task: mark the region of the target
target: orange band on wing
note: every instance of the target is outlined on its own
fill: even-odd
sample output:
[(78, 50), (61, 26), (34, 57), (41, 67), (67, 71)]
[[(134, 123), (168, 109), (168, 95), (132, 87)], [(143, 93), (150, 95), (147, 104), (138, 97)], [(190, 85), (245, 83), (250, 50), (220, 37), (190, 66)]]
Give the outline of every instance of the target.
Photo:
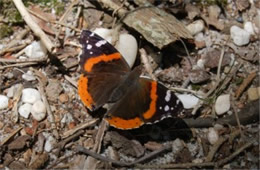
[(115, 54), (106, 55), (102, 55), (97, 57), (89, 58), (85, 64), (84, 65), (84, 70), (88, 72), (91, 72), (93, 66), (98, 63), (104, 61), (104, 62), (108, 62), (114, 60), (120, 59), (121, 57), (120, 53), (113, 53)]
[(153, 118), (151, 117), (155, 114), (156, 110), (156, 106), (157, 98), (158, 97), (156, 93), (157, 93), (157, 83), (158, 82), (154, 81), (151, 83), (151, 87), (150, 96), (151, 100), (149, 108), (149, 110), (144, 113), (143, 116), (144, 119), (148, 119)]
[(91, 96), (88, 91), (88, 78), (86, 77), (82, 74), (81, 75), (78, 82), (78, 93), (81, 99), (87, 108), (91, 110), (93, 109), (93, 106), (94, 102)]
[(118, 117), (112, 117), (110, 118), (106, 118), (106, 119), (110, 125), (120, 129), (131, 129), (140, 127), (144, 122), (139, 118), (138, 117), (131, 119), (126, 120)]

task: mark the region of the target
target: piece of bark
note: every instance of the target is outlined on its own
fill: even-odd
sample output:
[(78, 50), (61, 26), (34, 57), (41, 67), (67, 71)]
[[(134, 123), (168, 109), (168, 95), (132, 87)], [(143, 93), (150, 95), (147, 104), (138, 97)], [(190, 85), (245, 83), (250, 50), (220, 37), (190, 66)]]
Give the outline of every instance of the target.
[(111, 142), (112, 146), (117, 149), (119, 150), (119, 152), (136, 157), (139, 157), (143, 155), (144, 153), (144, 148), (138, 141), (130, 140), (126, 138), (125, 137), (120, 135), (119, 133), (111, 131), (112, 132), (107, 132), (104, 138), (104, 142), (106, 143)]
[[(184, 24), (177, 20), (174, 16), (169, 14), (158, 8), (154, 7), (142, 7), (133, 11), (128, 11), (119, 4), (114, 1), (116, 0), (98, 0), (102, 6), (107, 7), (115, 11), (120, 17), (124, 17), (123, 22), (130, 27), (134, 29), (138, 32), (148, 41), (160, 49), (174, 42), (180, 38), (189, 39), (193, 38), (189, 31), (186, 28)], [(148, 1), (146, 5), (152, 5)], [(142, 3), (144, 1), (140, 1), (138, 4)]]
[(133, 28), (143, 35), (145, 39), (160, 49), (174, 42), (180, 38), (191, 39), (193, 38), (189, 31), (185, 28), (184, 24), (177, 20), (174, 16), (167, 13), (160, 9), (153, 7), (149, 8), (142, 8), (128, 14), (127, 15), (123, 21), (124, 23)]
[(28, 135), (22, 135), (24, 136), (20, 136), (13, 141), (8, 145), (8, 149), (11, 150), (20, 150), (29, 145), (29, 143), (31, 139), (32, 138)]

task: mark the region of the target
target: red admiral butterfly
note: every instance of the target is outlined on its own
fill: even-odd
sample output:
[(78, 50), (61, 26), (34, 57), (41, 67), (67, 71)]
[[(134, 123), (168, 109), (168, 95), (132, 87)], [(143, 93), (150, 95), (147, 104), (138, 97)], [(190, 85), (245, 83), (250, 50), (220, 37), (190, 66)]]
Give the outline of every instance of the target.
[(82, 45), (82, 53), (80, 57), (80, 64), (82, 71), (82, 73), (78, 82), (78, 92), (81, 99), (85, 105), (89, 110), (93, 111), (101, 107), (106, 103), (114, 103), (112, 107), (108, 110), (105, 118), (111, 126), (121, 129), (130, 129), (137, 128), (146, 123), (155, 123), (167, 117), (177, 117), (179, 113), (183, 110), (183, 106), (179, 99), (175, 95), (174, 93), (169, 90), (164, 86), (156, 81), (152, 80), (148, 78), (140, 77), (142, 71), (140, 66), (136, 67), (132, 70), (118, 51), (108, 42), (96, 34), (87, 30), (83, 30), (80, 37), (80, 42)]

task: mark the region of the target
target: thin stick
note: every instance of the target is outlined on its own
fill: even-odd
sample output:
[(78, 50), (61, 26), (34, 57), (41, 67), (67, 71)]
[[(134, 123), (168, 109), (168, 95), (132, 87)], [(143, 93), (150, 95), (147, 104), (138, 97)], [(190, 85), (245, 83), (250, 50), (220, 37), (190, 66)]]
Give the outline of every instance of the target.
[(11, 59), (1, 58), (0, 57), (0, 62), (7, 63), (20, 63), (35, 62), (39, 62), (46, 61), (47, 59), (47, 57), (43, 57), (39, 58), (34, 58), (20, 59), (18, 59), (14, 58), (16, 59), (9, 58)]
[(229, 156), (226, 158), (217, 162), (217, 165), (220, 166), (225, 164), (236, 157), (238, 155), (243, 151), (248, 148), (256, 142), (256, 141), (253, 140), (245, 144), (234, 152)]
[(221, 51), (221, 54), (219, 60), (217, 72), (217, 77), (216, 77), (218, 82), (219, 80), (220, 82), (221, 77), (220, 73), (221, 75), (221, 68), (224, 56), (225, 52), (225, 50), (224, 45)]
[(239, 131), (241, 135), (242, 136), (243, 136), (242, 129), (241, 131), (241, 126), (239, 118), (238, 113), (235, 106), (234, 102), (235, 102), (233, 98), (233, 96), (231, 96), (231, 105), (233, 109), (234, 113), (237, 123), (238, 127), (239, 127)]
[(39, 83), (39, 84), (38, 88), (42, 98), (44, 104), (45, 104), (47, 111), (48, 115), (48, 119), (51, 124), (51, 128), (53, 128), (54, 136), (55, 134), (56, 139), (59, 139), (59, 134), (57, 130), (57, 128), (55, 122), (54, 116), (52, 112), (46, 96), (44, 91), (43, 82), (41, 78), (43, 75), (42, 73), (35, 69), (32, 69), (33, 72), (37, 75), (37, 79)]
[(39, 26), (40, 25), (36, 24), (30, 15), (23, 3), (22, 0), (13, 0), (14, 3), (16, 7), (27, 24), (35, 34), (37, 36), (40, 38), (47, 49), (50, 53), (53, 53), (54, 45), (47, 35), (45, 34)]
[(171, 145), (167, 145), (157, 150), (150, 153), (151, 154), (146, 155), (139, 159), (130, 163), (123, 162), (111, 159), (112, 158), (108, 158), (96, 153), (89, 150), (79, 145), (77, 145), (75, 149), (76, 152), (81, 152), (85, 154), (89, 155), (97, 159), (110, 162), (116, 165), (121, 166), (132, 166), (138, 163), (140, 163), (152, 158), (157, 155), (161, 153), (171, 149), (172, 147)]
[(152, 68), (150, 64), (149, 63), (148, 57), (146, 51), (142, 48), (139, 50), (141, 59), (144, 65), (144, 67), (148, 73), (150, 77), (154, 80), (156, 80), (158, 79), (154, 76)]
[(20, 42), (20, 39), (21, 41), (26, 34), (27, 36), (27, 34), (29, 31), (29, 29), (27, 28), (25, 29), (20, 32), (19, 33), (11, 42), (7, 44), (7, 45), (4, 49), (0, 50), (0, 55), (2, 55), (2, 54), (10, 51), (10, 47), (11, 48), (15, 46)]
[(37, 13), (36, 13), (33, 11), (29, 9), (27, 9), (30, 13), (46, 22), (54, 24), (61, 25), (61, 26), (69, 28), (77, 32), (81, 32), (81, 30), (75, 27), (62, 23), (55, 21), (51, 21), (47, 19), (43, 16)]

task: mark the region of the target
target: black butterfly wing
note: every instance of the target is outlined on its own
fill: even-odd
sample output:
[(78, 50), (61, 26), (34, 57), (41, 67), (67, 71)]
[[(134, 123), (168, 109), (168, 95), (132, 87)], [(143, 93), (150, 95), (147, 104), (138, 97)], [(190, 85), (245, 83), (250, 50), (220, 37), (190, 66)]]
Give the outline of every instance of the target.
[(78, 92), (81, 99), (87, 108), (91, 110), (94, 110), (105, 104), (109, 99), (112, 92), (119, 82), (123, 81), (124, 76), (129, 72), (130, 72), (130, 68), (120, 53), (108, 42), (96, 34), (92, 32), (87, 30), (83, 30), (80, 37), (80, 42), (82, 45), (82, 53), (80, 57), (80, 63), (82, 74), (78, 82)]

